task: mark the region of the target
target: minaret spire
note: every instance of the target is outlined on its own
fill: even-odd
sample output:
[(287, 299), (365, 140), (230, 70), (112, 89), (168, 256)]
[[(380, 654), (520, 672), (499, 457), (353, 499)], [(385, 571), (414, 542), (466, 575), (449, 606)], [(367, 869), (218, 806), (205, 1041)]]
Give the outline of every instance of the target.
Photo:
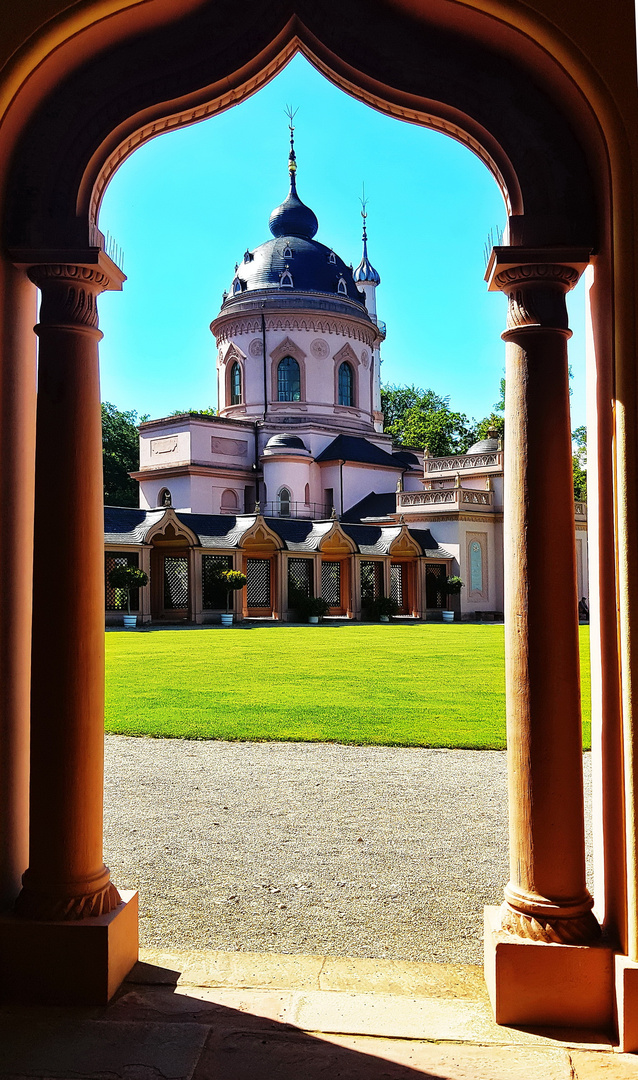
[(367, 244), (367, 218), (368, 214), (367, 210), (368, 200), (365, 195), (365, 186), (363, 183), (362, 188), (362, 195), (360, 199), (361, 205), (361, 215), (363, 222), (362, 240), (363, 244), (363, 250), (362, 259), (358, 267), (354, 272), (354, 279), (357, 284), (370, 284), (376, 287), (380, 282), (380, 276), (371, 264), (368, 257)]
[(290, 143), (290, 147), (288, 163), (288, 168), (290, 176), (290, 187), (291, 193), (296, 194), (296, 170), (297, 172), (296, 156), (294, 146), (294, 127), (293, 120), (298, 110), (290, 105), (286, 107), (285, 112), (289, 119)]

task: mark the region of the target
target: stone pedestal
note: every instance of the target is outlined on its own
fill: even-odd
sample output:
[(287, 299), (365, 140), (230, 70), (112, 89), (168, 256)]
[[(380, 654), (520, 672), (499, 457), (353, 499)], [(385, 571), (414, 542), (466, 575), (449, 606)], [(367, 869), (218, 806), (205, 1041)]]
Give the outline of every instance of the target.
[[(600, 943), (592, 946), (556, 944), (524, 940), (504, 931), (501, 926), (501, 910), (497, 907), (485, 907), (485, 977), (496, 1023), (514, 1026), (531, 1026), (575, 1027), (607, 1032), (613, 1027), (613, 995), (614, 961), (612, 948)], [(633, 1021), (634, 1034), (638, 1036), (638, 1014)], [(636, 987), (638, 991), (638, 966), (636, 966)]]
[(617, 955), (615, 959), (615, 999), (616, 1013), (615, 1020), (618, 1034), (619, 1050), (626, 1053), (638, 1053), (638, 962), (630, 960), (627, 956)]
[(121, 903), (106, 915), (71, 921), (30, 921), (8, 913), (0, 917), (0, 951), (3, 958), (0, 998), (4, 1003), (24, 1002), (32, 1004), (79, 1005), (102, 1005), (109, 1001), (138, 959), (138, 893), (121, 891)]

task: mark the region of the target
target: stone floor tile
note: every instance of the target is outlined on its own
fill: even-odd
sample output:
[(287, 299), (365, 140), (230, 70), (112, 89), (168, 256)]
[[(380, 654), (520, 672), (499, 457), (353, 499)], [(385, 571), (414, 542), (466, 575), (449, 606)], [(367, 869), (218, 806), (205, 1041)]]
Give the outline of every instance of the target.
[(389, 1038), (430, 1039), (459, 1041), (512, 1043), (508, 1029), (495, 1026), (490, 1007), (487, 1003), (458, 999), (412, 998), (400, 995), (343, 993), (323, 991), (295, 994), (290, 1008), (282, 1013), (281, 1019), (304, 1030), (350, 1034), (372, 1035)]
[(190, 1080), (209, 1033), (207, 1025), (166, 1023), (111, 1023), (107, 1021), (74, 1019), (71, 1010), (58, 1010), (58, 1016), (38, 1017), (25, 1008), (21, 1022), (16, 1014), (0, 1021), (0, 1075), (4, 1078), (11, 1076), (46, 1077), (100, 1080)]
[(228, 1034), (218, 1040), (212, 1037), (199, 1062), (193, 1080), (331, 1080), (451, 1080), (571, 1080), (571, 1068), (567, 1051), (554, 1049), (447, 1045), (350, 1037), (317, 1038), (301, 1034), (256, 1034), (248, 1032)]
[(326, 957), (321, 971), (319, 988), (323, 990), (368, 992), (378, 992), (411, 996), (458, 998), (487, 1001), (488, 997), (482, 967), (475, 965), (446, 964), (352, 958)]
[(575, 1050), (570, 1052), (574, 1071), (574, 1080), (638, 1080), (638, 1054), (599, 1053)]
[(140, 949), (140, 960), (144, 962), (130, 974), (129, 981), (151, 982), (153, 976), (147, 965), (169, 972), (179, 971), (178, 983), (188, 985), (274, 988), (319, 989), (319, 976), (326, 959), (321, 955), (227, 952), (189, 950), (167, 951), (151, 949)]

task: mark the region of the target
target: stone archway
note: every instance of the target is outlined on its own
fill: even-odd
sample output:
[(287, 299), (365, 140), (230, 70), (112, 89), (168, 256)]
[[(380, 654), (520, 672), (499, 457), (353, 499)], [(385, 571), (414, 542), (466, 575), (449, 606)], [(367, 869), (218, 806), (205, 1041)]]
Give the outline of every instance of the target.
[[(40, 64), (28, 92), (17, 96), (3, 219), (7, 307), (13, 307), (3, 342), (25, 371), (12, 424), (21, 445), (32, 449), (33, 392), (29, 393), (31, 279), (41, 290), (35, 534), (31, 858), (20, 903), (24, 914), (40, 919), (66, 908), (77, 916), (97, 904), (118, 905), (99, 855), (99, 737), (101, 733), (101, 569), (97, 355), (97, 295), (122, 283), (95, 224), (100, 194), (115, 166), (145, 138), (228, 107), (272, 76), (297, 48), (339, 85), (386, 112), (442, 130), (470, 146), (490, 166), (510, 206), (509, 245), (494, 251), (491, 283), (509, 296), (510, 426), (511, 461), (509, 538), (511, 586), (509, 700), (513, 744), (513, 875), (506, 925), (518, 935), (588, 941), (595, 931), (582, 870), (582, 801), (578, 777), (578, 712), (572, 578), (573, 540), (566, 522), (558, 529), (553, 572), (563, 654), (558, 664), (537, 612), (529, 610), (535, 577), (543, 571), (527, 535), (530, 525), (555, 524), (554, 510), (565, 502), (568, 453), (564, 297), (595, 250), (598, 260), (592, 298), (601, 403), (610, 400), (614, 319), (622, 325), (624, 303), (613, 294), (612, 187), (622, 204), (624, 178), (617, 121), (590, 71), (551, 27), (537, 36), (484, 6), (464, 9), (443, 0), (427, 15), (398, 0), (369, 7), (356, 0), (339, 5), (246, 0), (239, 25), (231, 2), (192, 2), (176, 16), (159, 1), (145, 5), (146, 27), (114, 3), (110, 19), (87, 23)], [(630, 956), (638, 959), (638, 916), (626, 917), (627, 899), (636, 908), (635, 851), (627, 878), (615, 835), (625, 833), (617, 791), (621, 789), (615, 614), (606, 606), (598, 618), (602, 676), (598, 712), (605, 703), (606, 725), (600, 783), (606, 924)], [(65, 494), (64, 575), (69, 600), (54, 649), (50, 649), (43, 522), (60, 508), (50, 506), (54, 475), (49, 446), (63, 432), (54, 478)], [(10, 673), (18, 691), (10, 703), (16, 756), (11, 817), (23, 822), (28, 631), (23, 615)], [(626, 541), (636, 532), (633, 510), (612, 508), (611, 409), (600, 409), (598, 432), (601, 529), (618, 527)], [(29, 522), (29, 452), (5, 474), (12, 499), (23, 478), (19, 520)], [(6, 617), (30, 596), (28, 557), (11, 548), (18, 571)], [(51, 752), (74, 759), (79, 745), (90, 746), (70, 784), (63, 786)], [(538, 473), (534, 450), (550, 436), (559, 479)], [(18, 824), (6, 891), (10, 896), (24, 853), (24, 829)], [(48, 733), (52, 700), (61, 717), (67, 746), (53, 748)], [(618, 550), (620, 579), (630, 588), (629, 544)], [(78, 843), (73, 821), (90, 820), (91, 850)], [(542, 720), (557, 712), (570, 718), (559, 731)], [(555, 748), (548, 768), (542, 745), (551, 737)], [(564, 857), (557, 875), (556, 836)], [(616, 590), (608, 575), (601, 584)]]

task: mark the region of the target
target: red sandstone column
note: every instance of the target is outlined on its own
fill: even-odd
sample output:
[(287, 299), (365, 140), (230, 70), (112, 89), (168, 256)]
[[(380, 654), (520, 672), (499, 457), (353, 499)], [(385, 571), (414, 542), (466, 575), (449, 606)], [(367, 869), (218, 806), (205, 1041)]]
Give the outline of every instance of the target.
[(507, 722), (510, 822), (510, 878), (502, 911), (502, 928), (516, 935), (542, 942), (584, 943), (593, 939), (600, 931), (591, 910), (593, 902), (585, 884), (584, 827), (575, 540), (567, 352), (568, 329), (565, 293), (577, 283), (579, 272), (567, 264), (534, 263), (508, 267), (496, 273), (494, 284), (508, 296), (506, 383), (505, 472), (505, 598)]
[(100, 266), (44, 265), (32, 268), (29, 275), (42, 291), (40, 322), (35, 330), (40, 338), (37, 412), (32, 690), (31, 775), (29, 862), (15, 911), (27, 919), (70, 920), (108, 913), (121, 902), (102, 857), (104, 620), (102, 473), (100, 397), (99, 389), (97, 295), (112, 282)]

